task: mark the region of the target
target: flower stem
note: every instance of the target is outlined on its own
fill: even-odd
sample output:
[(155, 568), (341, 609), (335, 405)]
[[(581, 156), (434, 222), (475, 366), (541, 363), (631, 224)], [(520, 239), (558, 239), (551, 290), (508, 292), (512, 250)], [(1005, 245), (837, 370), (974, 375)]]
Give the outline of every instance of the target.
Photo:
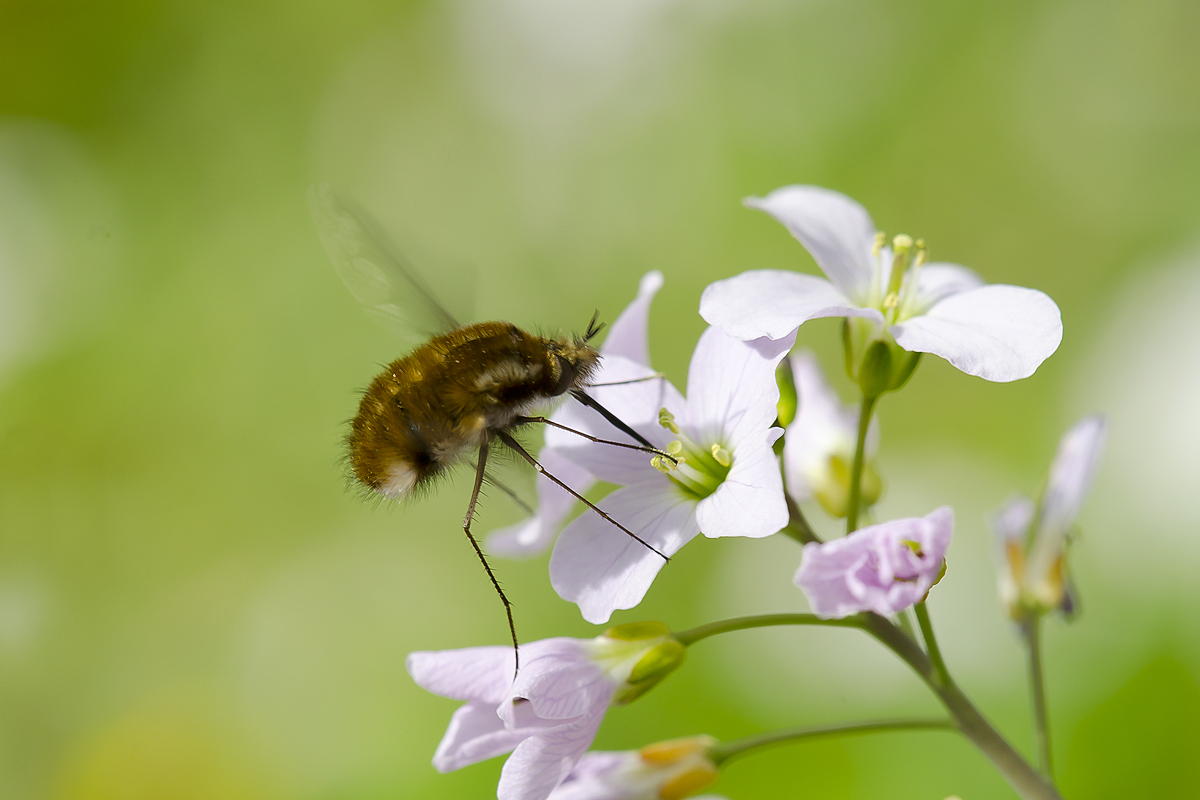
[(1021, 623), (1020, 628), (1027, 647), (1029, 674), (1040, 768), (1049, 779), (1053, 780), (1053, 767), (1046, 700), (1041, 660), (1040, 629), (1040, 617), (1032, 614)]
[(909, 730), (955, 730), (955, 723), (949, 719), (899, 719), (881, 721), (837, 724), (783, 729), (719, 744), (709, 751), (709, 757), (718, 767), (730, 759), (750, 753), (757, 749), (788, 742), (833, 735)]
[(939, 679), (944, 683), (948, 684), (952, 682), (950, 676), (934, 634), (930, 617), (924, 601), (915, 604), (914, 609), (931, 663)]
[(729, 632), (760, 627), (783, 625), (809, 625), (839, 627), (862, 627), (862, 622), (857, 616), (843, 619), (822, 619), (812, 614), (795, 613), (793, 614), (773, 614), (739, 617), (713, 622), (680, 632), (673, 633), (673, 638), (686, 646), (711, 636)]
[(821, 539), (810, 526), (798, 505), (790, 496), (785, 495), (790, 518), (787, 526), (780, 532), (802, 544), (813, 543), (821, 543)]
[(879, 396), (864, 396), (860, 408), (856, 448), (850, 477), (849, 498), (847, 509), (847, 535), (857, 530), (861, 501), (861, 482), (865, 459), (865, 448), (867, 433), (875, 404)]
[(1053, 785), (1018, 754), (1006, 740), (995, 730), (949, 677), (939, 671), (921, 648), (898, 628), (883, 617), (871, 613), (860, 615), (860, 623), (865, 630), (903, 659), (935, 693), (954, 719), (959, 730), (976, 745), (1004, 776), (1012, 788), (1025, 800), (1061, 800), (1061, 796)]

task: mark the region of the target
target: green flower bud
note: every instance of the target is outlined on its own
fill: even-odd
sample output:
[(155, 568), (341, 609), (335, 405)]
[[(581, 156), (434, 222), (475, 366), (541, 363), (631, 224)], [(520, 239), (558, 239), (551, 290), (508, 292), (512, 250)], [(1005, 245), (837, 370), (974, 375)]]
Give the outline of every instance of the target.
[(683, 663), (686, 657), (686, 647), (672, 637), (651, 648), (634, 666), (624, 685), (618, 689), (612, 701), (614, 705), (624, 705), (638, 698), (655, 686)]

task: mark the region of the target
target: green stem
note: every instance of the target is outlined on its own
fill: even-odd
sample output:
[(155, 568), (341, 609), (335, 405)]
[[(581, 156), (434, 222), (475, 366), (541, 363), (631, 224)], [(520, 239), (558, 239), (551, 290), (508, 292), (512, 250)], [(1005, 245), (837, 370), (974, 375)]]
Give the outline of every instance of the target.
[(898, 628), (883, 617), (873, 614), (859, 615), (862, 627), (906, 662), (935, 693), (954, 719), (960, 731), (975, 744), (1004, 776), (1012, 788), (1025, 800), (1061, 800), (1061, 796), (1052, 784), (1020, 756), (1004, 738), (995, 730), (949, 677), (941, 675), (924, 651)]
[(1040, 616), (1032, 615), (1021, 623), (1021, 631), (1027, 647), (1028, 665), (1035, 725), (1035, 732), (1039, 757), (1039, 764), (1042, 771), (1048, 778), (1053, 779), (1053, 767), (1047, 710), (1042, 666), (1040, 638)]
[(674, 638), (686, 647), (708, 637), (724, 633), (761, 627), (784, 625), (809, 625), (835, 627), (862, 627), (862, 621), (856, 617), (841, 619), (822, 619), (812, 614), (796, 613), (794, 614), (773, 614), (739, 617), (710, 623), (672, 634)]
[(864, 395), (860, 408), (856, 448), (850, 477), (849, 498), (847, 510), (847, 535), (858, 529), (858, 520), (861, 503), (861, 482), (864, 466), (866, 437), (874, 407), (879, 396), (868, 397)]
[(788, 526), (780, 532), (802, 544), (810, 543), (821, 543), (822, 541), (808, 523), (797, 503), (789, 496), (785, 495), (790, 517)]
[(915, 612), (931, 663), (940, 681), (946, 684), (953, 683), (950, 676), (934, 634), (930, 617), (924, 601), (916, 604), (914, 608)]
[(744, 755), (761, 748), (789, 742), (825, 736), (907, 730), (955, 730), (955, 723), (948, 719), (900, 719), (882, 721), (838, 724), (784, 729), (722, 743), (709, 751), (709, 758), (718, 766), (733, 758)]

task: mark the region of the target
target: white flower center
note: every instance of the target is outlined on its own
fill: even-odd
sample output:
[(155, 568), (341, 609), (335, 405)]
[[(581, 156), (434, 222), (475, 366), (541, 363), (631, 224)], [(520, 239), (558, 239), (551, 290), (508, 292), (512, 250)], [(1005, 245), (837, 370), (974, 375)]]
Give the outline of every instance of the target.
[(666, 475), (689, 496), (697, 500), (710, 496), (728, 476), (733, 460), (733, 455), (722, 443), (714, 442), (706, 446), (694, 440), (680, 429), (670, 411), (663, 407), (659, 415), (660, 424), (678, 437), (667, 445), (665, 451), (673, 457), (675, 461), (659, 456), (654, 456), (651, 461), (654, 467)]
[[(919, 312), (916, 305), (918, 278), (921, 266), (928, 260), (928, 250), (923, 239), (914, 239), (906, 234), (899, 234), (893, 237), (889, 249), (886, 235), (881, 232), (876, 234), (876, 240), (873, 252), (877, 260), (877, 289), (872, 290), (872, 296), (868, 304), (880, 310), (885, 315), (885, 325), (901, 322)], [(890, 261), (887, 286), (883, 286), (884, 265)]]

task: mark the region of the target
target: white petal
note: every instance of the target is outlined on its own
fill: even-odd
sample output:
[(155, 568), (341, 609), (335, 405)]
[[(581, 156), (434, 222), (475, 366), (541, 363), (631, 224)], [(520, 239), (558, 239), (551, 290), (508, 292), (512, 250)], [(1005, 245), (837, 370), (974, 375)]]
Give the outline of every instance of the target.
[[(539, 474), (537, 480), (538, 507), (534, 515), (519, 523), (492, 532), (487, 540), (487, 550), (493, 554), (514, 558), (525, 558), (539, 554), (549, 548), (576, 501), (575, 497), (547, 477)], [(549, 446), (539, 452), (538, 459), (545, 469), (579, 493), (585, 493), (595, 482), (588, 472)]]
[[(632, 608), (640, 602), (664, 564), (663, 559), (590, 510), (572, 522), (561, 534), (550, 559), (550, 576), (553, 587), (562, 598), (577, 603), (584, 618), (595, 624), (606, 623), (614, 610)], [(694, 517), (695, 501), (684, 498), (679, 488), (659, 473), (657, 479), (617, 490), (599, 504), (605, 511), (658, 550), (670, 557), (699, 532)]]
[(530, 735), (528, 730), (508, 730), (497, 715), (495, 705), (475, 702), (469, 702), (455, 711), (446, 732), (433, 757), (433, 765), (439, 772), (446, 773), (509, 752)]
[(876, 228), (868, 212), (854, 200), (838, 192), (818, 187), (796, 185), (777, 189), (764, 198), (751, 197), (743, 201), (746, 206), (766, 211), (782, 223), (806, 248), (830, 280), (848, 297), (863, 305), (874, 277), (875, 261), (872, 252), (875, 242)]
[(759, 538), (775, 534), (787, 525), (789, 517), (778, 460), (771, 446), (783, 432), (778, 427), (746, 436), (733, 453), (733, 464), (727, 477), (713, 494), (699, 502), (696, 512), (696, 518), (702, 533), (709, 538), (736, 536)]
[(1042, 514), (1040, 522), (1040, 535), (1047, 536), (1065, 534), (1074, 521), (1090, 486), (1100, 457), (1105, 431), (1105, 420), (1099, 416), (1091, 416), (1082, 420), (1070, 429), (1061, 440), (1048, 478), (1046, 491), (1042, 503)]
[(890, 331), (899, 345), (909, 351), (930, 353), (943, 357), (960, 370), (996, 382), (1007, 382), (1028, 377), (1057, 349), (1062, 337), (1061, 317), (1057, 306), (1048, 296), (1037, 290), (1005, 285), (989, 285), (944, 298), (926, 313), (891, 327)]
[(727, 447), (736, 447), (742, 438), (766, 430), (776, 418), (779, 392), (775, 377), (776, 367), (794, 343), (794, 337), (789, 335), (777, 340), (763, 338), (747, 342), (727, 335), (717, 328), (711, 326), (700, 337), (689, 366), (687, 407), (680, 420), (694, 440), (703, 444), (719, 443)]
[(505, 646), (486, 646), (443, 651), (410, 653), (406, 660), (406, 669), (417, 684), (431, 693), (457, 700), (475, 700), (498, 705), (506, 695), (511, 684), (514, 670), (514, 654), (512, 648)]
[(915, 313), (923, 313), (942, 299), (960, 293), (983, 286), (985, 282), (973, 271), (963, 266), (947, 263), (931, 263), (921, 267), (918, 273), (916, 299), (912, 302), (916, 309)]
[(624, 310), (612, 324), (600, 350), (603, 355), (619, 355), (646, 366), (650, 365), (647, 334), (648, 316), (651, 303), (663, 283), (663, 274), (658, 271), (650, 271), (640, 281), (637, 297)]
[(503, 767), (497, 790), (498, 800), (545, 800), (550, 794), (567, 776), (574, 765), (583, 755), (594, 739), (603, 717), (601, 713), (594, 716), (586, 717), (573, 724), (559, 726), (544, 734), (528, 738), (518, 746)]
[[(808, 350), (793, 353), (790, 360), (796, 387), (798, 404), (796, 417), (788, 427), (783, 454), (784, 469), (789, 493), (799, 502), (806, 501), (830, 479), (830, 457), (835, 456), (852, 459), (856, 441), (857, 412), (844, 404), (826, 381), (815, 356)], [(878, 441), (878, 420), (873, 420), (868, 437), (868, 456)]]
[(991, 518), (991, 526), (1003, 545), (1008, 539), (1023, 543), (1036, 512), (1036, 505), (1032, 499), (1022, 495), (1011, 497)]
[[(543, 720), (570, 720), (608, 707), (616, 686), (589, 657), (578, 639), (559, 637), (536, 642), (537, 648), (529, 647), (529, 657), (522, 659), (521, 669), (509, 695), (510, 700), (522, 699), (528, 701), (533, 713)], [(501, 717), (512, 723), (516, 719), (509, 715), (510, 708), (501, 707)], [(526, 648), (522, 647), (522, 655), (526, 656)]]
[(779, 339), (790, 335), (805, 321), (817, 318), (859, 316), (875, 319), (882, 324), (882, 315), (877, 310), (860, 308), (829, 282), (818, 277), (794, 272), (764, 269), (744, 272), (739, 275), (712, 283), (703, 292), (700, 305), (700, 315), (710, 324), (739, 339), (749, 340), (765, 337)]

